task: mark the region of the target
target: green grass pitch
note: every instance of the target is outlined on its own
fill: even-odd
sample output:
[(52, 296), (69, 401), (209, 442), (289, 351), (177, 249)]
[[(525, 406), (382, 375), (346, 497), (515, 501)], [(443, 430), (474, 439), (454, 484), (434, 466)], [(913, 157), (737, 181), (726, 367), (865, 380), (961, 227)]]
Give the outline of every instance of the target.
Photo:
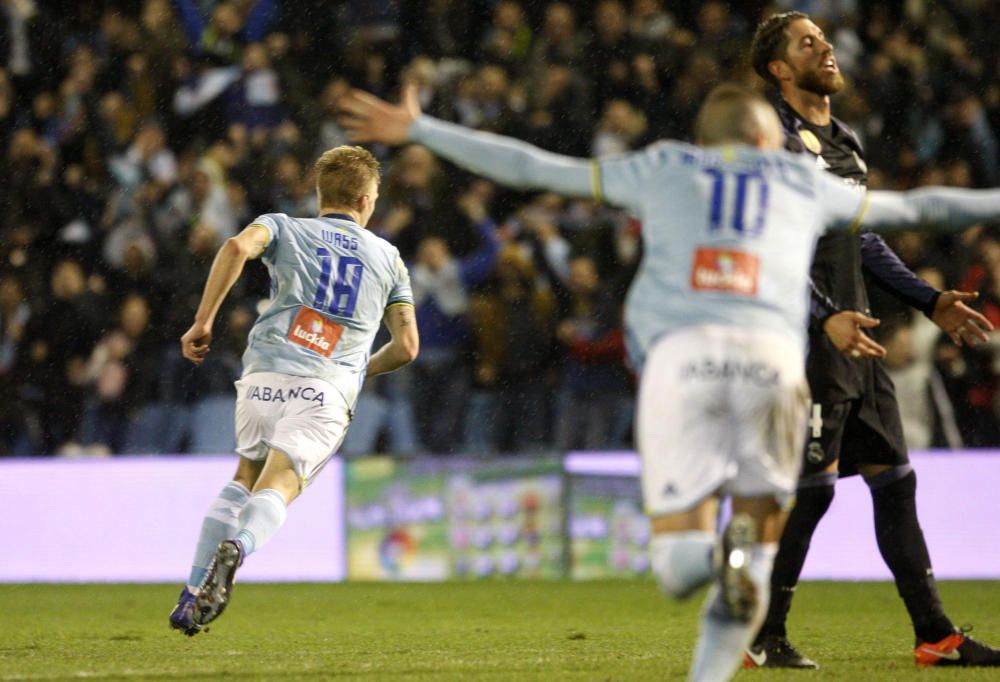
[[(228, 611), (206, 632), (189, 639), (167, 628), (167, 618), (178, 588), (162, 585), (0, 585), (0, 681), (75, 679), (100, 680), (546, 680), (682, 680), (691, 654), (701, 596), (680, 605), (661, 597), (652, 582), (608, 582), (494, 582), (423, 584), (351, 584), (237, 585)], [(999, 680), (1000, 670), (915, 670), (911, 660), (911, 635), (903, 606), (891, 584), (808, 583), (801, 585), (791, 622), (795, 643), (824, 666), (820, 672), (742, 671), (736, 678), (743, 681), (803, 680)], [(954, 582), (940, 586), (946, 606), (958, 623), (974, 623), (981, 640), (1000, 644), (1000, 583)]]

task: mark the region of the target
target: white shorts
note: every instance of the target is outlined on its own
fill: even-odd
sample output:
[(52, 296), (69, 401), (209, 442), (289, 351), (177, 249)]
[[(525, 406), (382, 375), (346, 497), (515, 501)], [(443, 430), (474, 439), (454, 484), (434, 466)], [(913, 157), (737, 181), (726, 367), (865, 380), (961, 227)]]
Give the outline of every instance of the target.
[(746, 497), (774, 496), (784, 503), (794, 492), (801, 463), (809, 398), (802, 351), (795, 342), (773, 332), (707, 325), (676, 332), (658, 341), (649, 352), (642, 374), (639, 395), (636, 436), (642, 463), (642, 488), (647, 515), (658, 516), (687, 511), (712, 494)]
[(279, 450), (290, 459), (299, 477), (301, 487), (305, 487), (338, 449), (345, 435), (351, 417), (349, 406), (341, 394), (326, 381), (315, 378), (299, 377), (270, 372), (261, 372), (248, 375), (234, 383), (237, 391), (236, 412), (236, 431), (237, 453), (248, 459), (258, 461), (266, 459), (269, 448)]

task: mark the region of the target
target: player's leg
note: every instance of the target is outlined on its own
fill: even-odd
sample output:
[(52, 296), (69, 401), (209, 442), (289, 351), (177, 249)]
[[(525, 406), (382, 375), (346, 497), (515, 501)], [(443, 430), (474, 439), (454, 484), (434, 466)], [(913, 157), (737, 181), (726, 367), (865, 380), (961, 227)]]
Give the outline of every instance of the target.
[(684, 599), (709, 581), (713, 573), (713, 551), (716, 544), (716, 522), (719, 507), (718, 498), (714, 495), (705, 499), (690, 510), (651, 518), (650, 565), (659, 586), (666, 595), (676, 599)]
[(769, 598), (771, 569), (801, 467), (801, 457), (808, 406), (808, 390), (797, 356), (786, 340), (763, 334), (751, 338), (743, 350), (744, 358), (736, 367), (747, 373), (730, 387), (729, 403), (733, 416), (731, 428), (736, 429), (735, 472), (722, 490), (733, 495), (733, 517), (723, 534), (721, 549), (717, 559), (718, 580), (710, 593), (697, 648), (692, 678), (696, 680), (725, 680), (737, 669), (765, 614)]
[(291, 459), (281, 451), (271, 448), (263, 468), (248, 500), (239, 514), (235, 536), (222, 542), (215, 551), (210, 566), (195, 602), (194, 621), (200, 625), (208, 624), (220, 616), (228, 604), (237, 571), (247, 557), (266, 543), (284, 523), (287, 515), (287, 505), (299, 495), (300, 478)]
[(650, 349), (641, 377), (635, 426), (636, 442), (642, 464), (641, 482), (645, 509), (651, 520), (650, 563), (658, 584), (665, 594), (674, 598), (686, 597), (710, 580), (712, 573), (711, 555), (716, 541), (717, 491), (726, 481), (728, 464), (726, 454), (731, 441), (730, 430), (725, 427), (730, 415), (713, 413), (709, 408), (723, 401), (726, 393), (721, 381), (703, 380), (684, 370), (702, 361), (707, 341), (698, 330), (686, 330), (664, 338)]
[(736, 671), (766, 611), (770, 586), (770, 573), (782, 528), (787, 514), (774, 496), (733, 499), (733, 518), (723, 532), (722, 541), (715, 558), (717, 580), (710, 591), (704, 613), (691, 676), (692, 680), (726, 680)]
[(915, 661), (919, 666), (951, 665), (1000, 667), (1000, 651), (977, 641), (955, 627), (945, 613), (937, 589), (925, 540), (917, 517), (915, 501), (916, 478), (911, 466), (859, 465), (859, 469), (871, 489), (875, 519), (876, 536), (881, 554), (892, 572), (900, 595), (911, 618), (916, 638)]
[(238, 530), (238, 517), (250, 497), (250, 493), (264, 465), (264, 461), (255, 461), (241, 456), (233, 479), (220, 492), (209, 508), (202, 523), (187, 584), (182, 590), (176, 606), (170, 614), (169, 622), (172, 628), (180, 630), (189, 636), (196, 634), (201, 629), (193, 620), (194, 606), (198, 592), (220, 543), (235, 537)]
[(852, 404), (844, 402), (827, 405), (812, 403), (808, 429), (808, 440), (803, 453), (802, 473), (797, 485), (795, 504), (789, 515), (779, 542), (771, 574), (769, 606), (762, 625), (747, 653), (744, 663), (745, 667), (778, 667), (818, 669), (816, 662), (801, 654), (788, 639), (786, 629), (787, 618), (810, 545), (812, 536), (833, 500), (838, 473), (838, 457), (846, 424), (851, 415)]
[(985, 646), (957, 630), (945, 613), (937, 588), (924, 535), (919, 523), (916, 507), (916, 476), (909, 462), (893, 387), (880, 363), (875, 369), (869, 403), (847, 435), (853, 443), (864, 445), (858, 468), (872, 494), (876, 539), (882, 556), (893, 575), (897, 588), (910, 616), (916, 640), (915, 659), (918, 665), (940, 665), (1000, 666), (1000, 651)]
[[(219, 544), (195, 604), (194, 619), (197, 624), (204, 625), (216, 619), (228, 605), (237, 570), (248, 556), (263, 546), (282, 527), (287, 515), (287, 506), (295, 499), (338, 449), (346, 433), (351, 411), (339, 392), (323, 380), (262, 373), (250, 375), (248, 383), (256, 382), (268, 388), (271, 396), (280, 393), (288, 398), (275, 406), (275, 401), (251, 406), (267, 418), (260, 420), (264, 425), (255, 446), (268, 443), (266, 460), (252, 488), (252, 493), (240, 512), (235, 537)], [(240, 409), (236, 420), (240, 423)]]

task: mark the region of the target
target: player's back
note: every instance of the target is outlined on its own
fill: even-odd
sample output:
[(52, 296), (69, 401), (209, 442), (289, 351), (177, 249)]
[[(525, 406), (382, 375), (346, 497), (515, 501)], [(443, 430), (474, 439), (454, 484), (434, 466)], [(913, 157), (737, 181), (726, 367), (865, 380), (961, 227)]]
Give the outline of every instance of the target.
[(707, 148), (671, 142), (657, 144), (638, 154), (601, 164), (602, 181), (609, 191), (643, 219), (644, 258), (628, 296), (626, 318), (630, 356), (639, 367), (646, 351), (659, 337), (683, 327), (702, 324), (720, 324), (767, 329), (791, 335), (804, 348), (808, 293), (808, 272), (816, 240), (824, 228), (824, 185), (818, 178), (819, 173), (807, 160), (784, 152), (768, 152), (743, 146)]
[(364, 378), (372, 343), (388, 305), (412, 302), (409, 277), (396, 248), (343, 215), (331, 214), (318, 218), (296, 218), (281, 214), (264, 214), (252, 223), (269, 229), (272, 237), (262, 256), (271, 276), (271, 303), (254, 324), (243, 360), (245, 374), (266, 371), (298, 376), (318, 377), (331, 382), (352, 405)]

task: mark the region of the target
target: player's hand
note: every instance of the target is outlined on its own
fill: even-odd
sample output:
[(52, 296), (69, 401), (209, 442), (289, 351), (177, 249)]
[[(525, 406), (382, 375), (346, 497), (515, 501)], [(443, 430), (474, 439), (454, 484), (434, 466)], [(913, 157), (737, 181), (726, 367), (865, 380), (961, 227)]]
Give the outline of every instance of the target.
[(405, 83), (402, 89), (400, 105), (394, 105), (361, 90), (353, 90), (337, 105), (341, 114), (338, 120), (340, 124), (348, 133), (351, 141), (363, 143), (370, 142), (394, 145), (405, 143), (409, 138), (410, 127), (420, 114), (420, 110), (416, 85), (412, 83)]
[(209, 351), (212, 338), (211, 326), (204, 323), (200, 323), (196, 321), (181, 338), (182, 353), (185, 358), (191, 361), (197, 366), (203, 362), (206, 355)]
[(880, 321), (856, 311), (842, 311), (830, 316), (824, 323), (823, 329), (834, 345), (839, 351), (854, 358), (883, 358), (886, 354), (885, 348), (863, 333), (862, 329), (878, 327)]
[(952, 290), (940, 293), (931, 317), (932, 321), (946, 333), (957, 346), (965, 345), (974, 346), (989, 339), (989, 332), (995, 328), (988, 319), (978, 312), (969, 307), (965, 302), (972, 302), (978, 298), (978, 293)]

